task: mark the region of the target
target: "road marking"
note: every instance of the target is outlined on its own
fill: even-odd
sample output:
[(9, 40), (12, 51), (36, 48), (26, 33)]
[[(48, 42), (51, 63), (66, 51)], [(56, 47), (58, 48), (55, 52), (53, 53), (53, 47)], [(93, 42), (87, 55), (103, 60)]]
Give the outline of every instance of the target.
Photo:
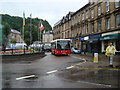
[(16, 80), (27, 79), (25, 78), (35, 77), (35, 75), (31, 75), (27, 76), (16, 78)]
[(75, 66), (69, 66), (71, 67), (66, 67), (66, 69), (70, 69), (74, 67)]
[(82, 60), (86, 61), (87, 60), (83, 58)]
[(81, 83), (82, 83), (95, 85), (102, 86), (111, 87), (111, 85), (108, 85), (96, 83), (87, 82), (81, 81), (77, 81)]
[(52, 70), (54, 71), (45, 72), (48, 74), (54, 73), (58, 71), (59, 70)]
[(84, 61), (86, 61), (86, 59), (73, 56), (71, 56), (71, 57), (83, 60)]

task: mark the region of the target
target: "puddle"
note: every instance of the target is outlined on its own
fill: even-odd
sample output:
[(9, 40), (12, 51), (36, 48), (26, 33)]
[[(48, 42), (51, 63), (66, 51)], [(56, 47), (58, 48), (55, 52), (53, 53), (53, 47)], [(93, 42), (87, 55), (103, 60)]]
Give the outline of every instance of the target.
[(119, 76), (118, 73), (120, 73), (120, 70), (119, 72), (117, 71), (103, 70), (87, 70), (83, 69), (85, 70), (81, 69), (74, 69), (76, 68), (70, 70), (66, 70), (60, 73), (58, 73), (58, 76), (62, 77), (69, 80), (78, 81), (83, 81), (84, 80), (86, 82), (99, 83), (108, 85), (112, 85), (112, 87), (119, 87), (119, 83), (118, 80)]

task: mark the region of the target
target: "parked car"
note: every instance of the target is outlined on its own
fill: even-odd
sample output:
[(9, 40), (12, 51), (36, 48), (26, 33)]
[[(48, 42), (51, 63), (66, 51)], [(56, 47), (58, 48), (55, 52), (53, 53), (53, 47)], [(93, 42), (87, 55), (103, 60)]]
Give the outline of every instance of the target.
[(80, 54), (81, 52), (82, 51), (76, 48), (72, 47), (71, 50), (72, 53), (76, 54)]
[(51, 46), (49, 44), (45, 44), (43, 47), (44, 51), (49, 52), (51, 51)]
[(42, 48), (43, 44), (33, 44), (28, 47), (30, 49), (39, 50), (37, 51), (42, 50)]

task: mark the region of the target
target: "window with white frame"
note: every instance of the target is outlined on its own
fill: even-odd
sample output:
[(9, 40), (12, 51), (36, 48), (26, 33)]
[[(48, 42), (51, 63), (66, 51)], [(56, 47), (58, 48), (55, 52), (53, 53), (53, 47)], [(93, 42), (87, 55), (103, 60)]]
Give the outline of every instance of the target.
[(98, 23), (98, 30), (99, 32), (102, 28), (101, 20), (99, 20)]
[(120, 0), (115, 0), (115, 6), (116, 8), (120, 7)]
[(94, 23), (92, 23), (91, 26), (92, 34), (94, 31)]
[(86, 10), (86, 20), (88, 17), (88, 10)]
[(86, 31), (86, 35), (88, 32), (88, 22), (85, 27)]
[(107, 0), (106, 3), (106, 11), (107, 13), (110, 9), (110, 7), (109, 0)]
[(107, 30), (110, 29), (110, 18), (107, 18), (106, 21), (106, 28)]
[(98, 9), (98, 15), (101, 15), (101, 6), (99, 4)]
[(84, 13), (82, 13), (82, 20), (84, 20)]
[(92, 9), (91, 12), (91, 17), (94, 18), (94, 9)]
[(117, 15), (116, 16), (116, 27), (120, 27), (120, 14), (119, 14)]

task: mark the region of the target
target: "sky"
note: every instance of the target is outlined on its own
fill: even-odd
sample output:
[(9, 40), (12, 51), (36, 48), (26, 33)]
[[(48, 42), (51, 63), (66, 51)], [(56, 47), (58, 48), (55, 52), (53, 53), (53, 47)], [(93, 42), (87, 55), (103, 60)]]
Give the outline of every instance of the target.
[(32, 14), (32, 18), (36, 18), (37, 17), (41, 19), (47, 20), (50, 24), (53, 27), (55, 23), (59, 21), (64, 16), (70, 12), (68, 11), (74, 12), (76, 11), (88, 3), (88, 0), (0, 0), (0, 14), (8, 14), (12, 16), (18, 16), (23, 17), (23, 12), (25, 12), (25, 18), (30, 17), (30, 14)]

